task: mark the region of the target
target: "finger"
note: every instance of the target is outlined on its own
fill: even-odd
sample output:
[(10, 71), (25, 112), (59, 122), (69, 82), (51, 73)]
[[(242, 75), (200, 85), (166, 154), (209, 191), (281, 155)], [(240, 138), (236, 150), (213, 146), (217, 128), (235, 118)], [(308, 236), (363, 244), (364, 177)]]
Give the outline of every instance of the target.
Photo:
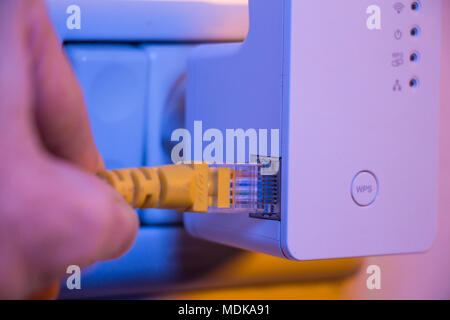
[(30, 27), (30, 52), (32, 52), (34, 68), (33, 72), (35, 87), (35, 114), (39, 132), (46, 148), (55, 155), (79, 165), (91, 172), (96, 172), (104, 167), (103, 163), (95, 145), (81, 89), (65, 56), (46, 13), (43, 1), (33, 1), (33, 9), (28, 11), (31, 16), (28, 20)]
[[(79, 243), (79, 251), (72, 252), (70, 256), (78, 252), (75, 256), (81, 257), (82, 265), (90, 264), (93, 260), (104, 260), (116, 258), (129, 249), (133, 242), (138, 228), (138, 220), (135, 212), (113, 188), (95, 176), (85, 173), (62, 162), (57, 161), (56, 165), (52, 165), (46, 173), (40, 168), (38, 172), (52, 182), (42, 186), (46, 189), (45, 195), (41, 195), (39, 200), (43, 205), (50, 204), (53, 212), (60, 212), (60, 221), (62, 225), (57, 227), (67, 236), (67, 243)], [(53, 214), (48, 214), (49, 220)]]
[(0, 120), (1, 128), (7, 127), (8, 123), (19, 123), (21, 126), (10, 126), (10, 130), (2, 130), (2, 138), (6, 133), (7, 137), (3, 139), (6, 143), (14, 137), (19, 137), (23, 135), (24, 127), (28, 125), (27, 120), (29, 120), (30, 90), (31, 84), (27, 76), (28, 66), (29, 66), (28, 55), (23, 44), (25, 38), (23, 25), (20, 23), (21, 17), (18, 12), (17, 3), (9, 0), (0, 1), (0, 40), (2, 44), (1, 48), (0, 69)]
[[(96, 177), (86, 173), (59, 160), (50, 160), (50, 164), (46, 161), (36, 161), (38, 168), (33, 170), (20, 170), (15, 179), (18, 186), (10, 186), (25, 198), (19, 202), (27, 204), (33, 204), (33, 214), (28, 214), (26, 219), (18, 219), (18, 224), (10, 224), (7, 237), (11, 243), (18, 243), (20, 247), (15, 250), (21, 253), (22, 264), (31, 269), (24, 272), (33, 277), (27, 281), (33, 284), (30, 288), (34, 291), (47, 285), (59, 277), (64, 276), (68, 266), (75, 265), (82, 267), (89, 265), (97, 261), (113, 259), (118, 257), (125, 253), (133, 244), (138, 230), (138, 221), (136, 213), (112, 188)], [(13, 211), (20, 213), (28, 211), (20, 207)]]

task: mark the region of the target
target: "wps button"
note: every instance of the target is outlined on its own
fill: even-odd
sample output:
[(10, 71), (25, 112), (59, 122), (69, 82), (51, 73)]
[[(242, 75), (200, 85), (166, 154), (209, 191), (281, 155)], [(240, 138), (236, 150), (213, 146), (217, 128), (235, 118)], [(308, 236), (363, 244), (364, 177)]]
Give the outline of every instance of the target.
[(374, 203), (377, 197), (379, 190), (379, 186), (378, 181), (376, 177), (372, 172), (366, 171), (361, 171), (354, 177), (351, 188), (352, 197), (355, 203), (360, 206), (364, 207), (369, 206)]

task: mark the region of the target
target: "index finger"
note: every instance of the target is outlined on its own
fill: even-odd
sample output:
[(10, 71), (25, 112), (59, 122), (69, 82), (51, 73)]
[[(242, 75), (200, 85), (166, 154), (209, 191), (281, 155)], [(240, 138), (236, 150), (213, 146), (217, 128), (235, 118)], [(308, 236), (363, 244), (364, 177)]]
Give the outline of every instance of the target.
[(30, 48), (34, 69), (32, 70), (35, 83), (35, 114), (37, 126), (44, 144), (47, 149), (55, 155), (78, 165), (91, 172), (95, 172), (104, 166), (94, 141), (82, 92), (80, 87), (58, 41), (45, 9), (43, 1), (33, 1), (33, 9), (28, 11), (31, 16), (28, 20), (30, 24)]

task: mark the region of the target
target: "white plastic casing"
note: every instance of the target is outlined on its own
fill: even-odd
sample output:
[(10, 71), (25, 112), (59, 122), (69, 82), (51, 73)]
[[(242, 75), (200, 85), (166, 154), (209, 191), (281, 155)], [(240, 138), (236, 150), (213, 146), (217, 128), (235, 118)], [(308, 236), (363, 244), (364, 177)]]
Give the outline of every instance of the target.
[[(188, 68), (187, 128), (192, 128), (194, 120), (202, 120), (204, 128), (228, 129), (247, 128), (280, 129), (282, 168), (282, 204), (281, 221), (254, 219), (245, 214), (233, 215), (211, 215), (185, 214), (185, 226), (192, 234), (209, 240), (291, 259), (306, 260), (417, 252), (427, 250), (431, 245), (436, 234), (440, 49), (442, 0), (422, 0), (420, 10), (412, 10), (410, 1), (404, 1), (400, 11), (393, 1), (349, 0), (344, 1), (270, 0), (250, 0), (250, 32), (244, 43), (203, 46), (195, 52)], [(418, 61), (410, 61), (411, 53), (418, 53)], [(411, 34), (412, 28), (417, 28), (417, 37)]]

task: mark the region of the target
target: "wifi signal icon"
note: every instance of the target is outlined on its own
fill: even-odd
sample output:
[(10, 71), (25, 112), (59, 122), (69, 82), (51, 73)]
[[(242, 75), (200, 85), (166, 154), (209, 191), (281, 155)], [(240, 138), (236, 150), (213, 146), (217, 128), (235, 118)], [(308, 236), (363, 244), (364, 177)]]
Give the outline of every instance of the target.
[(402, 12), (405, 7), (405, 5), (404, 4), (400, 2), (396, 2), (393, 7), (394, 7), (394, 9), (399, 15)]

